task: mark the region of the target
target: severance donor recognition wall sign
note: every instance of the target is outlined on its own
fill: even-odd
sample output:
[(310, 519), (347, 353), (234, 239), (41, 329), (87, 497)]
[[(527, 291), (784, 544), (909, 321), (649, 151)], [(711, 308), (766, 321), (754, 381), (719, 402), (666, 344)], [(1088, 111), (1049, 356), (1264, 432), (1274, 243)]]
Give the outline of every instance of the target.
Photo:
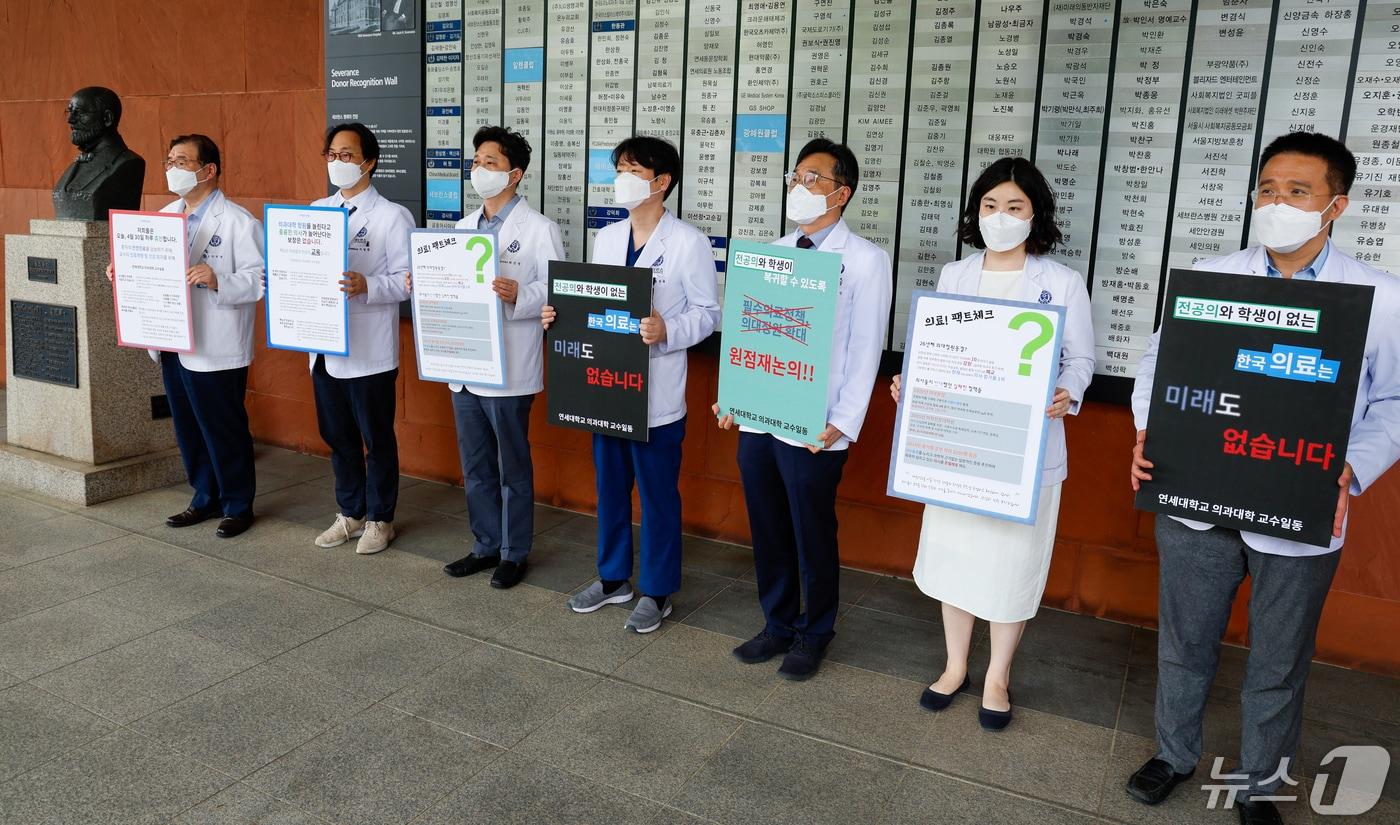
[(406, 206), (421, 222), (423, 206), (422, 173), (422, 38), (417, 5), (431, 0), (327, 0), (325, 7), (325, 31), (327, 126), (360, 121), (374, 131), (382, 152), (372, 182), (384, 197)]
[(1156, 464), (1135, 498), (1137, 508), (1320, 546), (1329, 545), (1365, 344), (1356, 331), (1368, 328), (1373, 286), (1174, 270), (1169, 281), (1143, 453)]

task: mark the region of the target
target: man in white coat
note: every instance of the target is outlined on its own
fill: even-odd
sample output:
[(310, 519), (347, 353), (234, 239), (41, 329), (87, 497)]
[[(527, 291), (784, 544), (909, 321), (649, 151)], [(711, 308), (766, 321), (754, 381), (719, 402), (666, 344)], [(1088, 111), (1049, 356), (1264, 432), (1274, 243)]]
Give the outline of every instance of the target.
[[(788, 175), (787, 217), (799, 227), (775, 244), (838, 253), (842, 259), (830, 369), (826, 428), (811, 445), (741, 427), (738, 459), (752, 534), (759, 597), (767, 623), (759, 634), (733, 651), (744, 663), (760, 663), (785, 653), (778, 675), (797, 682), (814, 676), (833, 635), (838, 604), (839, 560), (835, 498), (850, 444), (858, 438), (872, 394), (890, 316), (893, 283), (889, 255), (851, 230), (841, 217), (857, 186), (859, 174), (856, 156), (847, 146), (818, 137), (800, 151), (793, 172)], [(726, 416), (718, 422), (723, 429), (732, 426), (732, 417)]]
[(500, 125), (479, 128), (473, 139), (474, 151), (470, 183), (484, 203), (456, 224), (456, 228), (495, 234), (500, 271), (492, 286), (502, 303), (504, 323), (505, 387), (497, 388), (451, 384), (455, 423), (465, 484), (470, 525), (476, 541), (469, 555), (444, 566), (447, 574), (458, 578), (495, 567), (491, 586), (510, 589), (524, 577), (533, 536), (533, 467), (527, 431), (533, 398), (543, 389), (543, 331), (538, 319), (547, 297), (549, 261), (565, 258), (559, 226), (533, 208), (516, 192), (531, 159), (531, 147), (522, 135)]
[[(677, 148), (659, 137), (636, 135), (621, 142), (613, 150), (615, 206), (628, 210), (627, 219), (608, 224), (596, 234), (591, 253), (592, 263), (650, 268), (652, 275), (652, 312), (640, 321), (640, 336), (649, 349), (648, 442), (595, 433), (592, 438), (598, 506), (598, 580), (572, 596), (567, 607), (577, 613), (592, 613), (609, 604), (624, 604), (637, 595), (629, 581), (633, 571), (632, 492), (636, 487), (642, 506), (640, 565), (637, 602), (623, 628), (643, 635), (657, 630), (673, 609), (672, 596), (680, 589), (682, 548), (679, 478), (687, 414), (686, 397), (689, 349), (706, 339), (718, 325), (721, 315), (712, 242), (700, 229), (675, 217), (663, 204), (679, 183), (682, 164)], [(546, 329), (556, 317), (555, 309), (547, 304), (540, 313)]]
[[(1400, 459), (1400, 281), (1355, 259), (1330, 243), (1326, 227), (1346, 210), (1357, 162), (1343, 143), (1315, 133), (1291, 133), (1274, 140), (1262, 154), (1252, 222), (1261, 244), (1223, 257), (1197, 262), (1196, 270), (1368, 285), (1375, 289), (1345, 465), (1338, 477), (1339, 492), (1331, 546), (1323, 548), (1172, 517), (1155, 519), (1160, 564), (1160, 621), (1156, 707), (1157, 753), (1128, 780), (1127, 793), (1145, 804), (1157, 804), (1193, 773), (1202, 752), (1202, 717), (1236, 591), (1247, 574), (1253, 583), (1249, 605), (1250, 648), (1241, 693), (1242, 735), (1238, 773), (1247, 775), (1238, 814), (1245, 824), (1282, 822), (1274, 803), (1265, 799), (1280, 786), (1300, 743), (1304, 688), (1314, 648), (1317, 627), (1343, 545), (1349, 496), (1361, 494)], [(1147, 418), (1153, 388), (1157, 343), (1155, 334), (1139, 367), (1132, 401), (1137, 434), (1131, 471), (1133, 489), (1152, 478)], [(1157, 462), (1170, 462), (1173, 457), (1153, 454)]]
[(263, 228), (248, 211), (227, 199), (218, 187), (223, 168), (220, 152), (213, 140), (202, 134), (180, 135), (171, 141), (165, 165), (168, 188), (179, 197), (160, 211), (186, 215), (189, 268), (185, 279), (190, 286), (194, 352), (181, 354), (151, 351), (151, 357), (160, 364), (175, 435), (194, 495), (187, 510), (166, 519), (168, 527), (189, 527), (222, 514), (215, 535), (230, 539), (252, 526), (255, 479), (253, 446), (245, 404), (256, 305), (263, 295)]
[(408, 298), (409, 234), (415, 223), (409, 210), (382, 197), (370, 183), (380, 154), (377, 138), (363, 123), (347, 123), (328, 129), (323, 150), (330, 180), (340, 191), (312, 205), (345, 208), (348, 213), (348, 267), (340, 284), (349, 301), (349, 354), (345, 356), (311, 354), (310, 360), (319, 431), (330, 448), (339, 512), (334, 523), (316, 538), (317, 547), (331, 548), (358, 537), (357, 554), (382, 552), (394, 537), (393, 525), (399, 484), (399, 466), (394, 426), (399, 352), (399, 304)]

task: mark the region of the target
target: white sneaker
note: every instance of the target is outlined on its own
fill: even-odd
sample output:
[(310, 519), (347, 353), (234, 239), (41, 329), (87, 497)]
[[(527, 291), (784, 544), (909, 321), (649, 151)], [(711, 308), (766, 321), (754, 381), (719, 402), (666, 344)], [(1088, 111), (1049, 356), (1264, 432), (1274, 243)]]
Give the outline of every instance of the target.
[(392, 522), (378, 521), (368, 521), (364, 523), (363, 534), (356, 547), (356, 553), (363, 555), (374, 554), (386, 549), (395, 536)]
[(314, 541), (317, 546), (323, 548), (331, 548), (339, 546), (351, 539), (359, 537), (364, 533), (365, 521), (348, 517), (343, 514), (338, 514), (332, 526), (318, 536)]

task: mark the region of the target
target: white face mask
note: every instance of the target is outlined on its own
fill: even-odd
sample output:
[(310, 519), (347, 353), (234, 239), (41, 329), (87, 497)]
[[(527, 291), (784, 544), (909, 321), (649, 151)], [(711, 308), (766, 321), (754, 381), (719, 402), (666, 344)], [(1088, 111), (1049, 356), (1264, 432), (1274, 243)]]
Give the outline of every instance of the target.
[(826, 205), (828, 196), (823, 196), (812, 192), (803, 185), (797, 185), (787, 193), (785, 212), (788, 219), (800, 225), (807, 225), (820, 218), (834, 207)]
[[(184, 197), (201, 183), (205, 182), (198, 179), (198, 170), (192, 171), (173, 166), (165, 171), (169, 191), (180, 197)], [(207, 167), (200, 167), (201, 170)]]
[(488, 199), (497, 195), (506, 189), (509, 184), (510, 171), (494, 170), (474, 165), (470, 174), (470, 182), (473, 188), (481, 198)]
[(1031, 221), (1016, 218), (1005, 212), (1000, 211), (991, 215), (980, 217), (979, 228), (986, 248), (996, 252), (1007, 252), (1017, 247), (1028, 238), (1031, 230)]
[(628, 172), (617, 174), (614, 183), (614, 200), (616, 206), (631, 210), (649, 198), (653, 193), (651, 186), (652, 181), (643, 179), (633, 173)]
[(335, 186), (342, 190), (354, 187), (365, 174), (358, 165), (335, 159), (327, 164), (329, 181)]
[(1256, 209), (1253, 214), (1256, 233), (1261, 244), (1274, 252), (1289, 253), (1297, 250), (1318, 235), (1323, 229), (1322, 213), (1333, 204), (1338, 196), (1334, 197), (1322, 211), (1306, 212), (1288, 204), (1274, 203)]

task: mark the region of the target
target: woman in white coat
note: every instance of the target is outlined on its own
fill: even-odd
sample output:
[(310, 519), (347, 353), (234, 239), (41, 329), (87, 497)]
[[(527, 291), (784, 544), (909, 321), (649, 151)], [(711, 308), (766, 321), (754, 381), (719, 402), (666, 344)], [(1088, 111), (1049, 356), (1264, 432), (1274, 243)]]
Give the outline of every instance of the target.
[[(1025, 158), (1009, 157), (993, 162), (974, 184), (958, 225), (962, 242), (983, 251), (943, 267), (937, 288), (942, 292), (1064, 306), (1066, 310), (1056, 389), (1045, 414), (1050, 418), (1036, 519), (1027, 525), (946, 508), (926, 506), (913, 578), (925, 594), (941, 601), (947, 657), (944, 673), (921, 694), (920, 705), (933, 712), (947, 707), (955, 695), (969, 689), (968, 658), (974, 621), (980, 617), (990, 623), (991, 658), (983, 684), (980, 724), (990, 730), (1002, 729), (1011, 721), (1010, 668), (1026, 622), (1036, 614), (1048, 574), (1058, 514), (1061, 484), (1067, 474), (1063, 416), (1076, 413), (1093, 375), (1095, 352), (1089, 300), (1083, 275), (1046, 257), (1062, 237), (1056, 224), (1054, 196), (1043, 175)], [(900, 386), (896, 377), (891, 392), (898, 401)]]

